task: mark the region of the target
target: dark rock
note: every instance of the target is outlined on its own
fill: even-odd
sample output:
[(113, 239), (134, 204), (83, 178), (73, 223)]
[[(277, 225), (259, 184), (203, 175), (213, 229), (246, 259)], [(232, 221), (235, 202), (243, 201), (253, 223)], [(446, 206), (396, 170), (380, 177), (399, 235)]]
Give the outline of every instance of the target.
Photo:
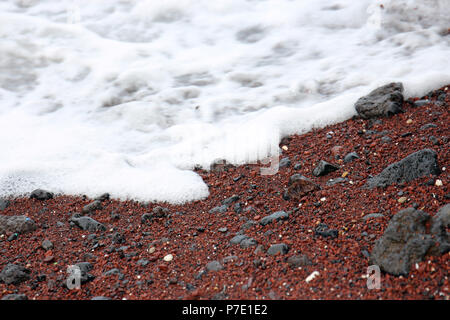
[(302, 168), (302, 164), (299, 162), (294, 165), (294, 170), (300, 170)]
[(431, 219), (431, 233), (434, 237), (438, 243), (438, 248), (434, 250), (436, 251), (435, 254), (444, 254), (450, 251), (450, 234), (446, 231), (450, 226), (450, 204), (447, 204), (439, 209), (435, 216)]
[(120, 219), (120, 213), (115, 211), (112, 211), (110, 215), (111, 217), (111, 219), (118, 220)]
[(382, 116), (390, 116), (402, 112), (401, 107), (404, 99), (403, 94), (403, 87), (402, 83), (390, 83), (374, 90), (367, 95), (360, 98), (358, 100), (355, 104), (355, 109), (361, 117), (367, 119)]
[(6, 265), (0, 273), (0, 281), (8, 285), (8, 284), (12, 284), (17, 285), (21, 283), (30, 279), (30, 275), (31, 271), (19, 265), (13, 264), (12, 265), (11, 263)]
[(351, 152), (347, 154), (344, 158), (344, 162), (347, 163), (353, 161), (355, 159), (359, 159), (359, 157), (357, 153), (355, 152)]
[(76, 263), (75, 266), (76, 266), (83, 272), (88, 272), (92, 270), (93, 270), (93, 265), (89, 262), (78, 262), (80, 263)]
[(3, 234), (7, 232), (24, 234), (36, 230), (36, 225), (34, 221), (28, 217), (24, 215), (18, 216), (8, 216), (0, 215), (0, 234)]
[(79, 218), (83, 216), (81, 213), (68, 213), (68, 215), (71, 215), (71, 218)]
[(137, 261), (137, 264), (144, 267), (148, 265), (150, 263), (149, 260), (145, 259), (141, 259)]
[(93, 242), (97, 241), (98, 238), (96, 234), (91, 234), (87, 236), (87, 238), (88, 240)]
[(370, 262), (377, 265), (384, 271), (394, 275), (408, 275), (411, 265), (421, 261), (427, 252), (434, 244), (431, 236), (426, 234), (426, 224), (430, 217), (427, 213), (413, 208), (407, 208), (394, 215), (381, 238), (376, 241), (370, 256)]
[(3, 199), (0, 198), (0, 211), (4, 210), (10, 205), (10, 201)]
[(122, 246), (118, 248), (117, 247), (116, 252), (123, 251), (127, 251), (129, 248), (129, 246)]
[(248, 237), (247, 238), (241, 241), (240, 244), (241, 248), (248, 248), (254, 246), (256, 246), (258, 243), (254, 238)]
[(239, 244), (245, 239), (250, 238), (246, 235), (242, 234), (243, 235), (237, 235), (233, 237), (230, 241), (230, 244)]
[(236, 203), (233, 208), (234, 212), (239, 214), (240, 213), (242, 212), (242, 207), (241, 203)]
[(237, 235), (230, 240), (230, 244), (239, 244), (242, 248), (246, 248), (257, 245), (257, 241), (254, 239), (246, 235), (242, 235)]
[(106, 276), (116, 275), (120, 275), (121, 273), (119, 269), (115, 268), (112, 269), (107, 271), (103, 273), (103, 276), (108, 277)]
[(291, 165), (291, 162), (289, 158), (287, 157), (283, 158), (282, 158), (279, 163), (279, 168), (288, 167)]
[(228, 207), (227, 205), (220, 205), (222, 206), (218, 206), (213, 208), (208, 212), (211, 214), (221, 213), (225, 213), (227, 211)]
[(218, 271), (223, 269), (223, 266), (219, 263), (221, 262), (215, 261), (210, 261), (206, 266), (206, 270), (209, 271)]
[(312, 174), (317, 177), (319, 176), (323, 176), (334, 171), (338, 170), (340, 167), (338, 166), (325, 161), (321, 160), (314, 170), (313, 170)]
[(383, 136), (381, 139), (381, 141), (385, 143), (389, 143), (393, 141), (392, 140), (389, 136)]
[(42, 244), (41, 245), (43, 249), (47, 251), (53, 249), (54, 245), (53, 244), (50, 240), (46, 239), (42, 242)]
[(265, 237), (269, 237), (275, 233), (271, 230), (267, 230), (264, 234)]
[(429, 139), (429, 141), (435, 145), (438, 145), (439, 144), (439, 140), (434, 136), (430, 136)]
[(262, 265), (262, 261), (259, 259), (254, 259), (253, 261), (253, 265), (257, 268)]
[(244, 208), (243, 211), (244, 213), (248, 213), (255, 214), (257, 213), (257, 210), (252, 206), (248, 206)]
[(50, 192), (45, 190), (39, 189), (35, 189), (37, 190), (32, 191), (30, 195), (30, 198), (33, 199), (42, 200), (40, 201), (48, 200), (53, 198), (53, 193)]
[(337, 178), (328, 180), (326, 183), (327, 186), (332, 186), (339, 183), (343, 183), (349, 180), (350, 179), (346, 178), (339, 177)]
[(80, 270), (81, 272), (81, 284), (82, 284), (86, 283), (95, 279), (95, 276), (92, 275), (88, 273), (89, 271), (93, 270), (93, 266), (91, 263), (87, 262), (80, 262), (75, 264)]
[(96, 200), (90, 203), (91, 204), (85, 205), (82, 209), (82, 213), (87, 214), (89, 214), (97, 210), (101, 210), (102, 209), (102, 205), (100, 200)]
[(234, 195), (222, 201), (222, 205), (229, 206), (233, 203), (239, 200), (241, 198), (237, 195)]
[(414, 107), (420, 107), (430, 103), (432, 101), (425, 99), (421, 100), (418, 100), (414, 102)]
[(37, 283), (38, 282), (42, 282), (46, 280), (47, 278), (48, 277), (44, 274), (40, 274), (42, 275), (38, 275), (36, 278)]
[(242, 175), (237, 176), (239, 177), (234, 177), (233, 180), (235, 182), (239, 181), (239, 180), (245, 176)]
[(95, 200), (101, 201), (102, 202), (110, 199), (110, 195), (109, 193), (105, 193), (101, 195), (94, 199)]
[(169, 209), (160, 206), (156, 206), (152, 211), (154, 217), (159, 218), (167, 218), (170, 213)]
[(287, 259), (287, 263), (293, 268), (295, 268), (312, 265), (312, 263), (307, 255), (293, 255)]
[(17, 233), (13, 233), (15, 234), (11, 234), (8, 238), (7, 241), (11, 242), (12, 241), (16, 240), (18, 238), (18, 234)]
[(406, 132), (404, 133), (403, 133), (399, 136), (403, 137), (407, 137), (412, 135), (412, 132)]
[(298, 200), (307, 194), (311, 192), (319, 190), (320, 186), (316, 184), (311, 180), (304, 176), (300, 174), (294, 174), (289, 178), (288, 187), (282, 197), (286, 200), (294, 199), (292, 200)]
[(420, 130), (426, 130), (430, 128), (435, 128), (439, 127), (435, 124), (431, 123), (428, 123), (420, 127)]
[(279, 144), (280, 146), (285, 145), (289, 145), (292, 139), (292, 137), (288, 136), (286, 136), (281, 139)]
[(191, 291), (195, 290), (196, 288), (195, 286), (190, 283), (187, 283), (186, 286), (186, 290)]
[(383, 123), (384, 122), (380, 119), (370, 119), (368, 123), (368, 126), (369, 128), (377, 125), (382, 125)]
[(445, 92), (440, 94), (439, 95), (437, 99), (438, 101), (443, 102), (445, 101), (447, 95)]
[(424, 149), (411, 154), (399, 161), (388, 166), (378, 175), (368, 180), (365, 185), (367, 188), (384, 187), (389, 185), (412, 181), (412, 180), (432, 174), (437, 176), (440, 172), (440, 170), (437, 161), (437, 156), (436, 152), (430, 149)]
[(364, 250), (361, 250), (362, 255), (366, 258), (370, 258), (370, 254), (367, 250), (363, 249)]
[(283, 211), (278, 211), (276, 212), (275, 212), (270, 215), (266, 216), (261, 219), (259, 223), (264, 226), (275, 221), (283, 220), (287, 219), (289, 215), (287, 212)]
[(383, 218), (384, 216), (383, 214), (377, 213), (370, 213), (372, 214), (368, 214), (362, 217), (363, 221), (366, 221), (370, 219)]
[(279, 243), (281, 244), (277, 244), (271, 245), (267, 251), (267, 254), (272, 255), (280, 254), (284, 254), (288, 253), (289, 249), (288, 245), (287, 245), (283, 243)]
[(241, 230), (245, 230), (249, 229), (257, 224), (255, 221), (251, 220), (250, 220), (248, 221), (247, 221), (243, 224), (242, 224), (240, 228)]
[(2, 297), (1, 301), (2, 300), (11, 300), (9, 301), (16, 300), (28, 300), (28, 297), (24, 294), (9, 294)]
[(72, 223), (83, 230), (92, 231), (90, 232), (101, 231), (106, 231), (106, 227), (102, 224), (98, 222), (90, 217), (83, 216), (81, 217), (72, 217), (70, 220), (71, 224)]
[(211, 164), (210, 169), (213, 172), (227, 172), (235, 166), (231, 164), (226, 161), (227, 160), (221, 159), (217, 159), (219, 160), (216, 160)]
[(329, 229), (327, 225), (323, 223), (320, 223), (315, 229), (315, 234), (324, 237), (329, 237), (333, 239), (337, 237), (338, 235), (338, 231), (333, 229)]
[(117, 232), (113, 234), (112, 239), (112, 243), (116, 244), (120, 244), (125, 243), (125, 238), (121, 233)]
[(208, 273), (207, 272), (206, 270), (202, 270), (198, 272), (194, 277), (195, 280), (201, 280), (204, 275)]
[(153, 214), (151, 213), (144, 213), (141, 217), (141, 222), (144, 224), (152, 221)]

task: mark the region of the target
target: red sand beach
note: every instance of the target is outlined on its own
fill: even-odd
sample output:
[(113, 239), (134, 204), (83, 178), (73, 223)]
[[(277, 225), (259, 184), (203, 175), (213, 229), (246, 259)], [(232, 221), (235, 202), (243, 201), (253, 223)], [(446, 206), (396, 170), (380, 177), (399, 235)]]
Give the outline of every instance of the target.
[[(434, 216), (439, 209), (449, 202), (449, 115), (450, 91), (447, 85), (422, 98), (430, 101), (421, 106), (413, 105), (416, 98), (403, 102), (403, 112), (392, 116), (365, 120), (359, 117), (320, 129), (283, 139), (281, 159), (288, 157), (291, 163), (279, 169), (278, 174), (265, 176), (260, 174), (261, 165), (223, 166), (209, 172), (197, 170), (211, 190), (208, 199), (180, 205), (111, 200), (105, 197), (94, 210), (82, 212), (83, 208), (94, 200), (84, 197), (56, 196), (46, 201), (24, 198), (9, 199), (9, 204), (0, 214), (6, 216), (25, 215), (35, 222), (37, 228), (32, 232), (17, 234), (8, 231), (0, 237), (0, 271), (8, 264), (20, 265), (28, 270), (26, 279), (15, 284), (0, 283), (0, 298), (12, 294), (24, 294), (29, 299), (90, 299), (100, 296), (115, 299), (446, 299), (450, 297), (449, 279), (450, 253), (425, 256), (421, 262), (413, 264), (408, 274), (400, 276), (382, 272), (380, 289), (368, 289), (366, 272), (375, 241), (383, 235), (391, 218), (402, 209), (414, 207)], [(441, 173), (437, 176), (428, 175), (408, 182), (370, 189), (362, 188), (369, 177), (377, 175), (389, 165), (425, 148), (435, 150)], [(298, 172), (321, 187), (295, 199), (285, 200), (283, 196), (290, 177)], [(67, 266), (88, 261), (87, 276), (80, 290), (66, 288)], [(75, 213), (91, 217), (103, 225), (105, 230), (92, 231), (83, 230), (70, 221)], [(317, 177), (311, 173), (321, 159), (339, 166), (336, 171)], [(277, 211), (290, 212), (284, 219), (263, 225), (261, 219)], [(229, 243), (237, 234), (246, 235), (245, 243)], [(345, 163), (344, 156), (353, 151), (359, 157)], [(315, 270), (319, 274), (310, 281), (305, 281)], [(226, 198), (228, 204), (210, 213), (211, 208), (220, 207)], [(328, 181), (340, 177), (343, 181), (333, 184)], [(286, 244), (268, 250), (273, 244)], [(321, 233), (322, 229), (334, 232)], [(363, 217), (376, 213), (370, 218)]]

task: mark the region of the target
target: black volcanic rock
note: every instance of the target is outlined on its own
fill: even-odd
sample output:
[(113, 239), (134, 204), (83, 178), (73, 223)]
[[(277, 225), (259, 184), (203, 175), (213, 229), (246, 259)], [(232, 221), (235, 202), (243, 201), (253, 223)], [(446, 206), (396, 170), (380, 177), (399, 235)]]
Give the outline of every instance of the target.
[(430, 235), (426, 233), (426, 224), (430, 218), (429, 214), (411, 207), (403, 210), (394, 215), (381, 238), (376, 241), (370, 256), (371, 263), (377, 265), (384, 271), (394, 275), (408, 275), (411, 265), (421, 261), (428, 251), (435, 243)]
[(389, 185), (412, 181), (418, 178), (432, 174), (437, 176), (440, 172), (440, 170), (437, 161), (437, 155), (435, 151), (430, 149), (424, 149), (411, 154), (397, 162), (393, 163), (387, 167), (378, 175), (368, 180), (365, 185), (367, 188), (384, 187)]
[(355, 104), (355, 109), (361, 117), (367, 119), (382, 116), (390, 116), (394, 114), (402, 112), (401, 106), (402, 106), (404, 100), (403, 93), (403, 87), (402, 83), (390, 83), (374, 90), (367, 95), (360, 98), (358, 100)]
[(39, 189), (35, 189), (37, 190), (32, 191), (30, 195), (30, 196), (31, 199), (35, 199), (43, 201), (48, 200), (53, 198), (53, 193), (50, 192), (45, 190)]

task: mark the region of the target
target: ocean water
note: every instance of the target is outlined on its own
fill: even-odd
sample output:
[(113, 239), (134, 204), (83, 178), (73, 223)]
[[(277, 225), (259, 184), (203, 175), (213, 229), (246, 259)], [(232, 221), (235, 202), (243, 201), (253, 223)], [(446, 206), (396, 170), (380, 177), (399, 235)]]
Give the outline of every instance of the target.
[(432, 89), (450, 83), (450, 4), (447, 0), (88, 0), (0, 0), (0, 197), (25, 195), (36, 188), (44, 188), (57, 193), (94, 196), (107, 191), (115, 198), (179, 203), (208, 197), (208, 187), (192, 169), (197, 166), (207, 168), (216, 160), (223, 159), (235, 165), (278, 156), (278, 142), (284, 136), (348, 119), (355, 114), (353, 104), (360, 97), (376, 87), (392, 81), (404, 82), (406, 96), (420, 96)]

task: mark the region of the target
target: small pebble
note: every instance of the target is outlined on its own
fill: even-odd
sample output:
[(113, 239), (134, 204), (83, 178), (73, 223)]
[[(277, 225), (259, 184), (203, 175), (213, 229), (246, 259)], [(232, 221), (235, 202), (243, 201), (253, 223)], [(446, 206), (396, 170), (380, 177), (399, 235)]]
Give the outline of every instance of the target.
[(206, 266), (206, 270), (211, 271), (218, 271), (223, 269), (223, 266), (217, 261), (213, 261), (209, 262)]
[(8, 238), (9, 243), (10, 242), (16, 240), (18, 238), (18, 234), (17, 233), (13, 233), (15, 234), (11, 234)]
[(321, 274), (317, 271), (315, 271), (313, 272), (304, 280), (308, 283), (314, 279)]
[(43, 249), (47, 251), (53, 249), (53, 243), (49, 240), (47, 239), (43, 241), (41, 246), (42, 246)]
[(401, 197), (397, 200), (399, 203), (403, 203), (407, 201), (407, 197)]
[(169, 262), (173, 260), (173, 255), (171, 254), (166, 255), (163, 259), (164, 261)]
[(294, 170), (297, 170), (301, 169), (302, 166), (301, 163), (296, 163), (294, 166)]

